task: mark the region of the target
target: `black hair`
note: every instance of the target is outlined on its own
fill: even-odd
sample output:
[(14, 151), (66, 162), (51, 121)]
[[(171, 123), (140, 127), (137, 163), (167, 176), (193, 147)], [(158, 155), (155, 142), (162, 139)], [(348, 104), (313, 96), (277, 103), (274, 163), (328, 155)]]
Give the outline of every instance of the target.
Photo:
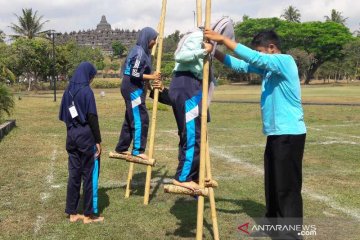
[(281, 47), (280, 39), (276, 32), (272, 29), (270, 30), (268, 30), (262, 31), (256, 35), (254, 37), (251, 43), (252, 46), (255, 47), (268, 47), (269, 44), (274, 44), (279, 50)]

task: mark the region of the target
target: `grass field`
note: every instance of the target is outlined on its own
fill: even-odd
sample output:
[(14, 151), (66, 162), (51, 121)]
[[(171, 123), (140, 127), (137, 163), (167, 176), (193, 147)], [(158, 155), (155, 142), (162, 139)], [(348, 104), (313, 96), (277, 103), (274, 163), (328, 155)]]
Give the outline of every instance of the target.
[[(190, 239), (195, 237), (197, 201), (190, 197), (163, 194), (162, 183), (173, 177), (177, 163), (177, 146), (178, 140), (175, 122), (171, 109), (165, 106), (158, 113), (155, 153), (158, 163), (153, 172), (150, 205), (143, 206), (145, 167), (136, 164), (132, 196), (128, 199), (124, 199), (128, 163), (107, 158), (108, 154), (116, 145), (124, 113), (124, 105), (118, 89), (108, 89), (104, 98), (100, 97), (99, 90), (95, 90), (100, 118), (104, 152), (102, 156), (99, 192), (101, 214), (105, 216), (105, 223), (96, 225), (70, 224), (64, 212), (67, 176), (67, 155), (65, 149), (65, 127), (57, 118), (60, 96), (58, 102), (54, 103), (51, 94), (24, 96), (21, 101), (16, 99), (16, 108), (13, 116), (17, 121), (17, 127), (0, 142), (1, 159), (0, 178), (0, 239)], [(304, 159), (303, 175), (303, 190), (305, 223), (317, 225), (317, 235), (306, 239), (360, 239), (360, 106), (326, 106), (304, 105), (305, 117), (308, 130)], [(212, 122), (209, 126), (209, 134), (214, 178), (218, 180), (220, 186), (215, 191), (219, 226), (221, 239), (242, 239), (246, 238), (236, 229), (239, 225), (263, 215), (265, 210), (263, 183), (263, 155), (265, 139), (261, 131), (260, 111), (258, 104), (231, 103), (215, 103), (211, 107)], [(360, 103), (360, 86), (303, 86), (303, 102), (340, 103)], [(259, 100), (260, 86), (220, 86), (215, 93), (215, 100), (251, 100), (255, 101)], [(206, 200), (204, 231), (205, 239), (212, 239), (212, 234), (209, 204)]]

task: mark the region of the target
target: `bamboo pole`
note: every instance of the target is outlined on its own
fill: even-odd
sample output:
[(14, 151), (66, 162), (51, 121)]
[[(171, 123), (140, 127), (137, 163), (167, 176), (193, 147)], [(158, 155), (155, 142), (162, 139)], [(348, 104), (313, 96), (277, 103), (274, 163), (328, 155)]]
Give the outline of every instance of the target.
[[(152, 117), (150, 134), (149, 153), (149, 159), (153, 159), (154, 147), (155, 134), (156, 126), (157, 108), (158, 102), (159, 90), (155, 88), (154, 93), (153, 106)], [(165, 22), (166, 8), (166, 4), (167, 0), (163, 0), (162, 3), (162, 8), (160, 22), (160, 30), (158, 40), (158, 51), (157, 58), (156, 71), (160, 73), (161, 67), (161, 62), (162, 54), (163, 42), (164, 28)], [(144, 205), (148, 205), (149, 200), (150, 188), (151, 174), (152, 168), (151, 166), (147, 166), (146, 181), (145, 186), (144, 201)]]
[(197, 27), (200, 27), (202, 24), (202, 0), (197, 0), (196, 2), (196, 6), (197, 12), (196, 10), (197, 16)]
[[(202, 190), (205, 184), (205, 173), (206, 151), (206, 145), (207, 139), (206, 141), (207, 135), (206, 137), (207, 129), (207, 109), (208, 91), (209, 69), (209, 60), (208, 56), (204, 58), (203, 77), (202, 98), (202, 102), (201, 125), (201, 139), (200, 156), (199, 179), (199, 185)], [(204, 197), (200, 195), (198, 199), (197, 220), (197, 226), (196, 239), (198, 240), (202, 239), (203, 233), (203, 224), (204, 202)], [(206, 12), (205, 27), (210, 29), (211, 13), (211, 0), (206, 0)]]
[[(153, 48), (152, 49), (151, 55), (153, 59), (154, 59), (156, 52), (156, 51), (158, 44), (158, 38)], [(157, 27), (157, 31), (159, 34), (160, 31), (160, 21)]]
[(110, 152), (109, 155), (110, 158), (113, 158), (125, 160), (132, 163), (136, 163), (145, 165), (149, 165), (154, 166), (155, 164), (155, 159), (143, 159), (139, 157), (127, 154), (122, 154), (114, 152)]
[[(215, 196), (213, 187), (209, 187), (209, 196), (211, 213), (211, 217), (212, 221), (214, 238), (215, 240), (219, 240), (219, 232), (217, 220), (216, 206), (215, 201)], [(211, 165), (209, 149), (209, 143), (207, 140), (206, 149), (206, 177), (212, 181), (214, 181), (212, 178)]]
[(134, 163), (130, 163), (128, 175), (127, 182), (126, 190), (125, 194), (125, 198), (129, 198), (130, 197), (130, 193), (131, 189), (130, 190), (132, 178), (133, 177)]

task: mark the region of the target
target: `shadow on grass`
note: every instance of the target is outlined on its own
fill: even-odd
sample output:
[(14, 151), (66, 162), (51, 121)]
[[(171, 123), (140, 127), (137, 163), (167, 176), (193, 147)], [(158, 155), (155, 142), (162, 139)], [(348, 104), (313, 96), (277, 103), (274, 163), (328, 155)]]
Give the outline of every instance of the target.
[[(98, 210), (100, 215), (110, 204), (110, 202), (108, 194), (106, 192), (110, 190), (116, 189), (119, 187), (111, 187), (107, 188), (99, 188), (98, 191)], [(78, 208), (77, 209), (79, 213), (83, 213), (83, 209), (84, 197), (82, 193), (79, 200)]]
[(98, 203), (99, 213), (101, 214), (110, 204), (109, 195), (108, 197), (107, 191), (115, 189), (117, 189), (117, 187), (110, 187), (108, 188), (99, 188), (98, 193), (98, 198), (99, 196)]
[[(145, 168), (140, 170), (142, 171), (134, 174), (132, 179), (131, 190), (131, 195), (144, 196), (145, 185), (146, 179), (146, 166)], [(163, 170), (166, 166), (160, 166), (162, 167), (156, 169), (152, 171), (151, 179), (153, 180), (157, 178), (156, 182), (154, 187), (153, 181), (151, 184), (150, 194), (149, 201), (151, 202), (152, 199), (156, 196), (159, 189), (165, 178), (167, 177), (168, 171), (167, 169), (164, 173)], [(126, 189), (126, 185), (122, 188)], [(136, 169), (133, 170), (136, 171)]]
[[(174, 236), (184, 238), (196, 238), (197, 214), (197, 200), (189, 196), (189, 197), (177, 199), (174, 204), (170, 209), (170, 213), (176, 217), (180, 222), (177, 223), (178, 227), (174, 232), (167, 232), (165, 236)], [(204, 219), (204, 227), (208, 229), (212, 236), (213, 237), (212, 227), (211, 223), (209, 223)]]
[(266, 206), (262, 204), (254, 201), (253, 200), (245, 199), (242, 200), (221, 198), (216, 198), (216, 203), (224, 202), (234, 204), (232, 205), (238, 206), (238, 209), (231, 209), (219, 208), (217, 205), (217, 211), (220, 212), (228, 214), (237, 214), (244, 213), (252, 218), (256, 218), (263, 217), (266, 210)]
[[(196, 234), (197, 216), (197, 201), (188, 196), (187, 198), (180, 198), (176, 200), (176, 201), (170, 210), (171, 214), (175, 216), (179, 220), (177, 229), (173, 232), (167, 232), (166, 235), (169, 236), (174, 236), (184, 238), (195, 238)], [(263, 216), (265, 209), (264, 205), (251, 200), (240, 200), (221, 198), (216, 198), (216, 202), (219, 203), (221, 202), (230, 203), (237, 207), (225, 208), (221, 208), (217, 207), (217, 212), (236, 215), (242, 213), (246, 214), (252, 218), (257, 218)], [(213, 233), (212, 224), (204, 220), (204, 227), (208, 229), (213, 238)], [(208, 201), (205, 206), (206, 208), (210, 208)]]
[(167, 236), (175, 236), (189, 238), (194, 238), (196, 235), (196, 229), (197, 207), (197, 202), (195, 199), (187, 198), (180, 198), (175, 201), (174, 205), (170, 208), (170, 213), (176, 217), (180, 222), (177, 223), (178, 227), (173, 233), (169, 232), (166, 233)]

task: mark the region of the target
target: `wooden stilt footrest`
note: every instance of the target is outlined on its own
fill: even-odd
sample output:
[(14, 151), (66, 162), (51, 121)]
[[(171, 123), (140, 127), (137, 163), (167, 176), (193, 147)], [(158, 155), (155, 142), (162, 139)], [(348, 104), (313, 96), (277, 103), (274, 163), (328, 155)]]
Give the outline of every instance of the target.
[(131, 162), (145, 165), (154, 166), (155, 164), (155, 159), (151, 159), (147, 160), (143, 159), (142, 158), (127, 154), (122, 154), (114, 152), (110, 152), (109, 155), (110, 158), (113, 158), (125, 160), (129, 162)]
[(171, 184), (168, 184), (164, 185), (164, 191), (165, 193), (182, 194), (194, 196), (208, 196), (209, 194), (209, 189), (207, 188), (201, 189), (194, 191), (190, 189), (184, 187), (178, 186)]
[(205, 181), (205, 187), (206, 187), (209, 188), (207, 187), (217, 188), (218, 186), (218, 184), (216, 180), (208, 180), (210, 181)]

